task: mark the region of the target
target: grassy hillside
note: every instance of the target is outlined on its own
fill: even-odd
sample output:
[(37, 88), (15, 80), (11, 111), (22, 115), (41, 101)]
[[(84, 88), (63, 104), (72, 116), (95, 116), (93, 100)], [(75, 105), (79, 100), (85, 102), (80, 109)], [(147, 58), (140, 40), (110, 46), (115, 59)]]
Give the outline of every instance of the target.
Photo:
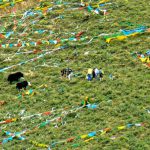
[[(150, 109), (150, 92), (149, 88), (150, 80), (150, 71), (148, 67), (137, 58), (133, 58), (131, 53), (136, 52), (140, 52), (145, 53), (150, 47), (150, 37), (148, 32), (120, 41), (114, 40), (109, 43), (106, 42), (102, 34), (110, 34), (119, 32), (122, 29), (130, 30), (143, 26), (150, 27), (149, 20), (150, 7), (148, 0), (138, 1), (112, 0), (110, 4), (99, 7), (102, 9), (107, 9), (108, 14), (105, 18), (103, 13), (98, 15), (88, 11), (87, 8), (79, 8), (80, 0), (70, 0), (69, 3), (55, 1), (55, 3), (45, 2), (41, 7), (53, 7), (53, 9), (47, 13), (43, 10), (42, 15), (36, 15), (21, 19), (23, 15), (9, 16), (0, 18), (0, 31), (4, 36), (6, 32), (12, 31), (15, 29), (13, 34), (7, 38), (0, 38), (0, 44), (6, 44), (24, 42), (39, 42), (36, 46), (31, 44), (27, 44), (22, 47), (13, 45), (5, 46), (0, 48), (0, 69), (10, 66), (15, 65), (14, 67), (0, 72), (0, 102), (6, 102), (0, 105), (0, 122), (12, 118), (19, 118), (16, 121), (5, 124), (0, 124), (0, 142), (11, 136), (4, 135), (4, 131), (15, 132), (28, 131), (23, 136), (26, 140), (20, 140), (16, 137), (12, 140), (6, 143), (0, 144), (0, 149), (9, 150), (35, 150), (48, 149), (32, 142), (48, 145), (53, 150), (68, 150), (72, 149), (79, 150), (146, 150), (150, 149), (150, 120), (150, 114), (148, 113)], [(25, 91), (19, 93), (16, 89), (16, 83), (11, 85), (6, 81), (9, 74), (18, 71), (23, 72), (26, 80), (31, 82), (32, 86), (27, 88), (26, 92), (31, 88), (34, 93), (22, 97), (18, 94), (25, 93)], [(71, 142), (60, 143), (53, 145), (52, 143), (87, 134), (90, 132), (100, 130), (106, 128), (112, 128), (107, 134), (97, 134), (93, 140), (86, 142), (82, 139), (76, 139)], [(96, 68), (102, 67), (105, 73), (103, 81), (93, 80), (90, 82), (85, 79), (88, 68)], [(84, 108), (77, 110), (81, 102), (87, 96), (92, 98), (91, 103), (99, 104), (99, 107), (95, 109)], [(67, 78), (61, 78), (60, 74), (60, 70), (67, 67), (72, 68), (76, 76), (69, 81)], [(47, 40), (56, 40), (67, 39), (74, 36), (80, 32), (84, 32), (77, 41), (62, 41), (57, 44), (46, 43)], [(22, 120), (20, 114), (22, 111), (22, 117), (29, 116), (34, 114), (52, 111), (53, 107), (55, 111), (50, 115), (44, 115)], [(123, 126), (134, 123), (144, 123), (144, 125), (139, 127), (135, 126), (118, 131), (117, 127)], [(61, 117), (44, 126), (45, 121), (54, 119), (56, 117)], [(34, 11), (36, 7), (40, 6), (37, 1), (32, 7)], [(100, 2), (95, 0), (90, 3), (94, 8), (94, 4)], [(109, 78), (110, 74), (114, 75), (114, 81)], [(55, 50), (62, 46), (66, 48), (59, 50)], [(20, 10), (22, 15), (26, 10)], [(36, 58), (43, 53), (42, 58)], [(69, 111), (74, 107), (75, 111)], [(16, 64), (25, 62), (21, 65)], [(13, 24), (16, 19), (16, 25)], [(33, 62), (32, 58), (35, 58)]]

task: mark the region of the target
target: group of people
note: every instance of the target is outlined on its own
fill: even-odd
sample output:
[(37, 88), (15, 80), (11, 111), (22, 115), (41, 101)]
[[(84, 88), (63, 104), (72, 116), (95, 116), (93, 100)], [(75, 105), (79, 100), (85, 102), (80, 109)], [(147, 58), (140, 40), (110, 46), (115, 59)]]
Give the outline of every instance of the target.
[(92, 69), (93, 68), (89, 68), (87, 74), (86, 78), (89, 82), (90, 81), (95, 78), (96, 79), (100, 79), (100, 81), (102, 81), (104, 74), (104, 72), (101, 67), (100, 69), (96, 68)]
[[(99, 80), (102, 81), (104, 74), (104, 72), (101, 67), (100, 69), (96, 68), (92, 69), (93, 68), (89, 68), (86, 76), (86, 79), (89, 81), (93, 80), (94, 78)], [(66, 68), (61, 70), (61, 75), (62, 77), (66, 77), (70, 80), (72, 79), (70, 78), (74, 76), (73, 71), (73, 70), (69, 68)]]

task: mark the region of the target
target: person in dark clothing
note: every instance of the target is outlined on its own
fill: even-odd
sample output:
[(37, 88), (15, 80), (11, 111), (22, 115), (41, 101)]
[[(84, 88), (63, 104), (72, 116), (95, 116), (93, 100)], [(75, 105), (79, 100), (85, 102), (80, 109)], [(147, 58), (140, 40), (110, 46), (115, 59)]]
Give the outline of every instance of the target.
[(100, 81), (102, 81), (104, 73), (104, 71), (102, 69), (101, 67), (99, 71)]
[(95, 71), (95, 67), (92, 72), (93, 79), (94, 78), (96, 77)]

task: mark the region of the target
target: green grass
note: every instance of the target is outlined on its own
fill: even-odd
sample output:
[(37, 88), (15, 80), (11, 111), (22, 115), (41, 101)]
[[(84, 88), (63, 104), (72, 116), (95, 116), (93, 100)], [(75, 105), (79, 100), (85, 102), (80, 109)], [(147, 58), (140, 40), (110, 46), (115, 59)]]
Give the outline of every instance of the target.
[[(21, 110), (25, 109), (25, 115), (29, 115), (48, 111), (55, 107), (56, 109), (65, 108), (69, 108), (78, 106), (84, 97), (87, 96), (94, 98), (93, 103), (99, 103), (100, 107), (94, 110), (86, 109), (82, 109), (74, 114), (70, 114), (65, 117), (66, 124), (63, 126), (58, 122), (58, 128), (54, 128), (55, 124), (51, 124), (32, 133), (25, 136), (27, 140), (21, 141), (16, 139), (1, 146), (4, 150), (21, 150), (25, 149), (32, 150), (43, 149), (29, 143), (29, 139), (44, 144), (48, 144), (54, 141), (58, 141), (72, 137), (86, 134), (90, 132), (108, 127), (114, 129), (110, 132), (106, 134), (96, 136), (96, 139), (86, 143), (81, 140), (74, 141), (73, 143), (61, 144), (56, 145), (53, 149), (60, 150), (67, 150), (71, 149), (82, 150), (144, 150), (148, 150), (150, 146), (150, 138), (149, 123), (150, 117), (147, 111), (150, 105), (149, 85), (150, 81), (150, 69), (146, 67), (137, 59), (132, 58), (130, 52), (140, 51), (144, 52), (149, 49), (150, 45), (149, 40), (149, 34), (143, 34), (139, 36), (129, 38), (123, 41), (115, 41), (107, 45), (102, 37), (94, 40), (89, 44), (83, 44), (87, 41), (73, 42), (68, 42), (69, 47), (61, 51), (55, 52), (50, 55), (46, 55), (43, 59), (38, 59), (37, 61), (28, 63), (6, 71), (0, 74), (0, 101), (5, 101), (8, 103), (0, 107), (0, 121), (4, 120), (9, 118), (8, 112), (11, 118), (18, 117)], [(60, 15), (64, 15), (64, 19), (57, 19), (57, 21), (51, 21), (58, 13), (53, 12), (43, 18), (40, 22), (33, 26), (34, 29), (46, 29), (54, 31), (56, 33), (47, 38), (48, 34), (37, 35), (33, 34), (23, 37), (18, 37), (26, 42), (30, 38), (34, 41), (41, 39), (46, 39), (68, 38), (72, 36), (71, 34), (67, 35), (64, 33), (86, 31), (83, 35), (91, 38), (102, 33), (115, 33), (122, 29), (134, 29), (139, 24), (145, 25), (149, 27), (149, 6), (147, 0), (139, 1), (131, 1), (127, 3), (124, 1), (118, 0), (113, 2), (114, 4), (107, 6), (109, 13), (106, 20), (100, 15), (94, 15), (84, 10), (80, 10), (70, 11), (66, 10)], [(33, 96), (27, 96), (21, 99), (17, 99), (18, 93), (15, 87), (15, 84), (11, 85), (7, 82), (7, 77), (11, 72), (22, 71), (25, 75), (25, 79), (31, 82), (32, 86), (27, 89), (31, 88), (37, 93)], [(60, 111), (54, 116), (48, 116), (10, 123), (11, 124), (1, 125), (6, 131), (17, 132), (27, 129), (31, 129), (35, 126), (60, 114)], [(12, 56), (19, 48), (8, 48), (4, 49), (0, 48), (0, 68), (12, 65), (35, 57), (39, 54), (33, 54), (15, 55), (11, 61), (2, 62), (9, 56)], [(103, 82), (94, 80), (89, 82), (85, 79), (87, 68), (102, 67), (105, 73)], [(60, 70), (65, 67), (69, 67), (73, 69), (75, 73), (81, 73), (83, 76), (75, 77), (70, 81), (65, 78), (60, 78)], [(134, 127), (119, 131), (113, 128), (131, 123), (139, 123), (145, 121), (145, 127)], [(21, 51), (25, 51), (37, 49), (45, 50), (54, 48), (54, 45), (40, 45), (36, 46), (21, 48)], [(115, 24), (122, 21), (133, 22), (133, 26)], [(0, 21), (4, 26), (4, 23), (9, 24), (13, 19), (8, 20), (1, 19)], [(42, 91), (39, 86), (46, 83), (48, 87)], [(70, 146), (75, 143), (79, 143), (81, 145), (75, 149)], [(115, 76), (114, 80), (109, 80), (109, 73)], [(43, 60), (50, 67), (38, 66), (43, 64)], [(82, 22), (87, 15), (90, 15), (89, 20)], [(0, 131), (0, 141), (5, 137)], [(28, 19), (29, 23), (34, 20), (34, 16)], [(5, 39), (0, 43), (8, 43), (9, 40)], [(113, 136), (117, 136), (114, 141), (109, 138)], [(17, 32), (22, 31), (22, 27), (18, 27)], [(88, 56), (83, 54), (89, 50)], [(13, 38), (18, 38), (16, 35), (12, 35)], [(10, 25), (7, 30), (12, 30)], [(12, 43), (18, 40), (10, 40)], [(106, 45), (105, 50), (101, 47)], [(56, 63), (59, 67), (54, 67)], [(71, 2), (80, 2), (75, 0)], [(73, 55), (77, 52), (77, 56)], [(29, 29), (32, 29), (30, 24)], [(68, 4), (66, 7), (69, 8)]]

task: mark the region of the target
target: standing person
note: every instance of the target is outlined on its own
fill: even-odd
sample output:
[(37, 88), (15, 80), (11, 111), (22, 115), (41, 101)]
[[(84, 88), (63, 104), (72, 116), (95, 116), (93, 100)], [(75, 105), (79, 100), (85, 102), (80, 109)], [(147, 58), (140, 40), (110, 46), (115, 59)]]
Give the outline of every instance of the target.
[(100, 81), (102, 81), (104, 73), (105, 72), (101, 69), (103, 68), (100, 68), (99, 73), (100, 77)]

